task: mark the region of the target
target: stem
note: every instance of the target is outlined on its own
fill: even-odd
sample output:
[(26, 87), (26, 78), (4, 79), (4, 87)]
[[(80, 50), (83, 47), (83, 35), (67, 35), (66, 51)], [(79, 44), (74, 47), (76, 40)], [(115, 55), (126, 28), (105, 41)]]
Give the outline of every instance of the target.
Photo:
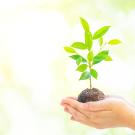
[(90, 77), (90, 89), (92, 89), (92, 85), (91, 76)]
[[(90, 89), (92, 89), (92, 79), (90, 75)], [(91, 72), (91, 63), (89, 63), (89, 69)]]

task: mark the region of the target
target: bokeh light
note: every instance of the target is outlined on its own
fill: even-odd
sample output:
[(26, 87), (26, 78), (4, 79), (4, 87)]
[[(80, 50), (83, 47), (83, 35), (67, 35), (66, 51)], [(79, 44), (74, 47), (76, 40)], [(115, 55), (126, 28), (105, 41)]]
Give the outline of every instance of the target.
[(79, 74), (75, 71), (76, 65), (67, 57), (68, 55), (64, 52), (63, 47), (70, 44), (75, 41), (83, 41), (83, 31), (80, 25), (79, 20), (80, 15), (89, 21), (92, 31), (94, 31), (104, 25), (111, 25), (111, 29), (106, 37), (106, 41), (111, 37), (115, 37), (119, 38), (123, 41), (122, 45), (110, 49), (114, 61), (110, 63), (103, 63), (99, 66), (96, 67), (99, 72), (99, 81), (93, 80), (93, 85), (101, 89), (108, 94), (119, 95), (124, 97), (133, 102), (135, 101), (135, 83), (134, 79), (135, 73), (135, 64), (134, 60), (135, 56), (134, 52), (135, 48), (135, 41), (134, 37), (135, 33), (135, 1), (131, 0), (101, 0), (103, 1), (95, 0), (45, 0), (0, 0), (0, 135), (48, 135), (92, 135), (90, 134), (99, 135), (112, 135), (116, 134), (129, 135), (135, 135), (132, 130), (125, 128), (109, 129), (99, 130), (70, 121), (69, 115), (65, 114), (60, 104), (61, 99), (67, 96), (77, 96), (79, 92), (89, 86), (87, 81), (78, 81)]

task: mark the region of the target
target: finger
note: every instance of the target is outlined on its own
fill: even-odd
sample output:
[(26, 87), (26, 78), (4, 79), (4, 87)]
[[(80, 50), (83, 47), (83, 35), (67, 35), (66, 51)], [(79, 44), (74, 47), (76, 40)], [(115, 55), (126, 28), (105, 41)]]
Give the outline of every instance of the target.
[(83, 119), (81, 120), (76, 118), (72, 116), (71, 117), (70, 119), (73, 121), (79, 122), (80, 123), (91, 127), (95, 127), (95, 128), (99, 125), (96, 123), (92, 122), (88, 119)]
[[(92, 127), (99, 128), (100, 126), (100, 124), (101, 126), (103, 122), (103, 118), (99, 117), (99, 119), (97, 119), (97, 115), (98, 117), (97, 113), (96, 115), (92, 115), (92, 117), (90, 117), (90, 118), (85, 115), (82, 114), (77, 111), (72, 108), (71, 109), (69, 106), (68, 111), (72, 116), (71, 115), (71, 120), (73, 120), (81, 123)], [(106, 116), (106, 111), (105, 114)]]
[(62, 100), (60, 104), (63, 105), (65, 104), (65, 100), (69, 99), (76, 100), (77, 100), (77, 97), (67, 97), (63, 99)]
[(68, 105), (64, 106), (64, 111), (67, 112), (67, 106)]
[(73, 116), (76, 120), (83, 121), (84, 119), (88, 119), (87, 116), (86, 116), (80, 112), (73, 108), (69, 106), (68, 105), (66, 111)]
[(77, 97), (70, 97), (72, 96), (68, 97), (67, 98), (75, 100), (77, 100)]
[(68, 105), (78, 110), (81, 110), (82, 108), (83, 103), (81, 103), (76, 100), (70, 98), (66, 98), (62, 100), (62, 105)]
[(84, 110), (91, 111), (107, 111), (111, 110), (110, 105), (111, 102), (109, 100), (105, 99), (103, 100), (97, 101), (84, 103), (82, 107), (83, 107)]
[(100, 123), (99, 122), (101, 119), (104, 120), (109, 117), (111, 120), (110, 116), (111, 118), (112, 111), (98, 111), (94, 112), (90, 112), (89, 117), (92, 121), (96, 122)]

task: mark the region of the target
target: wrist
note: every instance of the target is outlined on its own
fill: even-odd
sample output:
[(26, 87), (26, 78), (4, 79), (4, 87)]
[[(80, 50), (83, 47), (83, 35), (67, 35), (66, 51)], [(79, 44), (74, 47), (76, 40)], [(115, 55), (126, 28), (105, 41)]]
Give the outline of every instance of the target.
[(131, 129), (135, 130), (135, 106), (129, 105), (127, 109), (128, 110), (127, 117), (128, 115), (127, 120), (127, 127), (131, 128)]

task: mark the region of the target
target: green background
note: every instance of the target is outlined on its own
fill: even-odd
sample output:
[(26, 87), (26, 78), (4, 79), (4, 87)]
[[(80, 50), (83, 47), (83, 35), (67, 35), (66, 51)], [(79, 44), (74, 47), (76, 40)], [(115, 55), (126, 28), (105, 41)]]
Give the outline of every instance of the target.
[(67, 57), (68, 55), (64, 52), (63, 47), (70, 44), (75, 41), (83, 41), (83, 32), (79, 20), (80, 16), (86, 18), (91, 26), (91, 30), (94, 31), (100, 27), (106, 25), (110, 25), (111, 28), (105, 38), (107, 39), (116, 37), (122, 40), (122, 44), (111, 49), (111, 55), (113, 58), (113, 62), (100, 64), (96, 67), (99, 73), (99, 77), (98, 81), (93, 80), (93, 85), (103, 91), (107, 94), (118, 95), (122, 96), (132, 102), (135, 102), (135, 83), (134, 79), (135, 73), (135, 52), (134, 54), (135, 46), (135, 1), (133, 0), (33, 0), (0, 0), (0, 135), (115, 135), (113, 134), (122, 135), (135, 135), (134, 131), (127, 128), (105, 129), (100, 130), (85, 126), (75, 122), (70, 121), (70, 116), (64, 112), (60, 104), (61, 99), (67, 96), (77, 96), (80, 91), (90, 86), (88, 81), (78, 81), (79, 75), (75, 70), (77, 66)]

